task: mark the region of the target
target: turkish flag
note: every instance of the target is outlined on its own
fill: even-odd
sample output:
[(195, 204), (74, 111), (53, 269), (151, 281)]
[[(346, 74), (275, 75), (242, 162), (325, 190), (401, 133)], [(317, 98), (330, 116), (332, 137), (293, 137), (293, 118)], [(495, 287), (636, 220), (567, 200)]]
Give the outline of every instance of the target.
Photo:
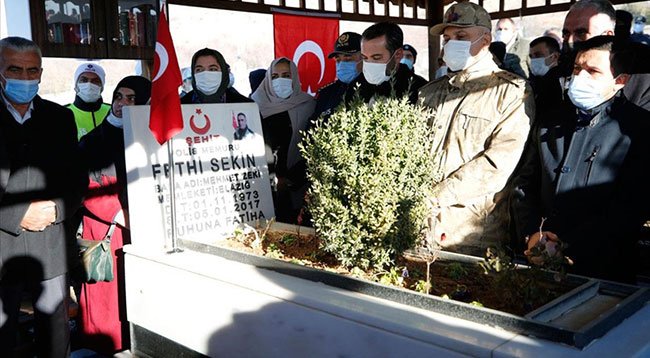
[(182, 79), (166, 15), (162, 10), (159, 18), (157, 30), (157, 39), (155, 49), (154, 66), (153, 73), (155, 74), (152, 85), (150, 119), (149, 128), (158, 142), (162, 144), (171, 138), (183, 129), (183, 119), (180, 104), (180, 98), (177, 91), (179, 86), (182, 84)]
[(332, 51), (335, 42), (339, 35), (339, 18), (329, 18), (292, 15), (280, 13), (274, 13), (274, 36), (275, 58), (284, 57), (291, 59), (297, 65), (301, 83), (302, 90), (312, 95), (316, 93), (319, 88), (335, 80), (336, 70), (335, 61), (327, 59), (327, 55)]

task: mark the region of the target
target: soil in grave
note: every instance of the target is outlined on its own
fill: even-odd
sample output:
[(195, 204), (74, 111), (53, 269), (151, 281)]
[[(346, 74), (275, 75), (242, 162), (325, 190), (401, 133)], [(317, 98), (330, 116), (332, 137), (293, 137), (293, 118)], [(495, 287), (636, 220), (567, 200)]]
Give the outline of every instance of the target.
[[(452, 261), (436, 260), (430, 267), (431, 288), (430, 294), (489, 308), (521, 316), (545, 304), (576, 287), (566, 282), (557, 282), (541, 278), (541, 272), (537, 270), (519, 269), (515, 275), (507, 278), (494, 273), (486, 274), (478, 264)], [(391, 282), (392, 285), (412, 290), (426, 281), (427, 262), (422, 259), (407, 256), (399, 257), (392, 272), (366, 272), (359, 270), (352, 271), (341, 265), (334, 256), (320, 249), (318, 238), (312, 235), (302, 235), (290, 234), (270, 230), (264, 234), (264, 239), (257, 243), (254, 235), (243, 235), (218, 242), (218, 246), (295, 263), (306, 266), (361, 278), (371, 281)]]

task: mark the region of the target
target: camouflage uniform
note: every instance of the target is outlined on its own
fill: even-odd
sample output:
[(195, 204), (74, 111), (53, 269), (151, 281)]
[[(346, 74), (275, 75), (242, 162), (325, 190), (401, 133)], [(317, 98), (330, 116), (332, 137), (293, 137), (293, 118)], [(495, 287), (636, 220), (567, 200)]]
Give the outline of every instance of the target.
[(443, 180), (434, 187), (433, 209), (428, 224), (433, 238), (439, 240), (444, 232), (446, 239), (440, 243), (446, 247), (461, 244), (464, 251), (474, 254), (482, 253), (484, 247), (500, 239), (506, 239), (505, 227), (507, 220), (492, 210), (503, 195), (499, 195), (519, 160), (530, 129), (530, 119), (528, 114), (533, 107), (533, 98), (525, 81), (516, 75), (500, 70), (489, 56), (485, 56), (467, 70), (438, 79), (421, 88), (420, 97), (423, 104), (434, 111), (430, 121), (434, 128), (432, 156), (439, 159)]

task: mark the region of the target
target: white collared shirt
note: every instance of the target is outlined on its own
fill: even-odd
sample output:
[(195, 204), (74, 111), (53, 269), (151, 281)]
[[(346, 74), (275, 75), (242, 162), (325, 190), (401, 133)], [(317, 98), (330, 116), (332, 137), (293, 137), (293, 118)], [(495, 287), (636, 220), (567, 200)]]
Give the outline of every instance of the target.
[(9, 112), (20, 125), (24, 124), (24, 122), (31, 118), (31, 113), (34, 109), (33, 100), (30, 102), (28, 110), (23, 117), (20, 114), (13, 106), (8, 100), (5, 96), (3, 92), (0, 92), (0, 97), (1, 97)]

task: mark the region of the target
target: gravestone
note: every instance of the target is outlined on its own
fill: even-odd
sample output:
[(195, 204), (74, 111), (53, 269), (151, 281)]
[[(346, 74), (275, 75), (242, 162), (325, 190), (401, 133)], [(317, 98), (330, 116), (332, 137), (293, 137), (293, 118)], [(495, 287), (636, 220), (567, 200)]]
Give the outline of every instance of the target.
[[(253, 103), (234, 104), (195, 104), (182, 106), (184, 129), (171, 139), (173, 154), (173, 179), (175, 191), (175, 225), (178, 239), (210, 243), (230, 235), (239, 226), (246, 224), (253, 226), (262, 225), (274, 215), (269, 177), (258, 107)], [(129, 219), (133, 244), (145, 244), (154, 247), (169, 246), (171, 241), (171, 172), (167, 143), (160, 146), (149, 130), (149, 106), (131, 106), (124, 108), (124, 126), (126, 166), (128, 183)], [(240, 114), (244, 115), (247, 128), (240, 130), (237, 125)]]

